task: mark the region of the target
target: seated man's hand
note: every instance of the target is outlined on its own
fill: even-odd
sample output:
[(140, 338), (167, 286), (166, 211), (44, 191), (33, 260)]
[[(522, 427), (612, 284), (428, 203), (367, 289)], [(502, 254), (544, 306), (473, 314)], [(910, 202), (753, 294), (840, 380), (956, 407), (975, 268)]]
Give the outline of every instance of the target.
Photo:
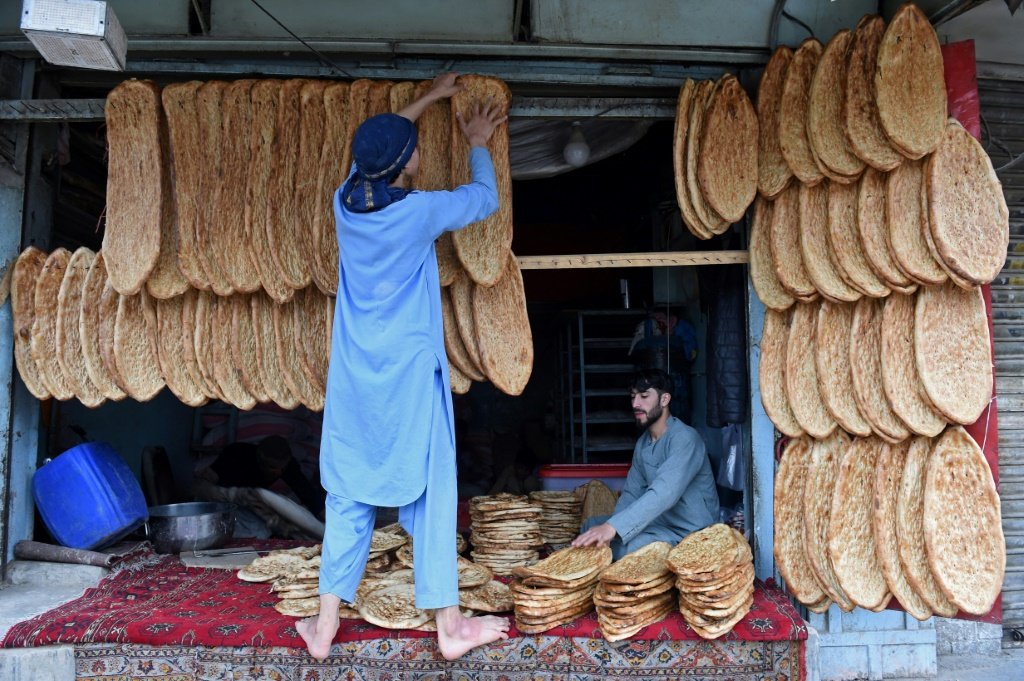
[(617, 532), (611, 524), (607, 523), (603, 523), (588, 530), (573, 540), (572, 546), (576, 547), (591, 546), (607, 546), (615, 537)]

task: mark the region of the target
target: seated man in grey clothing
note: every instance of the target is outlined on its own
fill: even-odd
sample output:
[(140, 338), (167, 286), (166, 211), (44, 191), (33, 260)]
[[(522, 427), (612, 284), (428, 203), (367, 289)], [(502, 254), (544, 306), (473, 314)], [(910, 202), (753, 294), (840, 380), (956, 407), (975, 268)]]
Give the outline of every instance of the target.
[(616, 560), (654, 541), (665, 541), (674, 545), (689, 534), (717, 522), (719, 513), (717, 489), (703, 441), (697, 432), (669, 413), (673, 389), (671, 378), (662, 370), (647, 369), (636, 372), (631, 387), (632, 407), (638, 428), (643, 430), (635, 446), (632, 463), (613, 515), (593, 518), (587, 521), (582, 532), (573, 542), (573, 546), (610, 545)]

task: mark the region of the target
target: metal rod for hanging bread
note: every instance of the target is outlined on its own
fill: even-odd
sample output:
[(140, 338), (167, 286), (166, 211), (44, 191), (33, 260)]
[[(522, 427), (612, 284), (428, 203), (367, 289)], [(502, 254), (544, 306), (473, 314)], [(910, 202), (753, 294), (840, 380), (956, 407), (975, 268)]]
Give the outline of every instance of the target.
[(704, 265), (741, 264), (750, 262), (748, 252), (744, 250), (734, 251), (697, 251), (590, 254), (531, 256), (519, 256), (517, 259), (521, 270), (542, 269), (620, 268), (639, 267), (693, 266)]

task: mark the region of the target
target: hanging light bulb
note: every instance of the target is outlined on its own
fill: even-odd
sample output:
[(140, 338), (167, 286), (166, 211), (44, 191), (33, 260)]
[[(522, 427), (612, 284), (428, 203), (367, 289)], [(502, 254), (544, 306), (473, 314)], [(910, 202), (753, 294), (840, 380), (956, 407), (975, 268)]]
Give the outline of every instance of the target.
[(584, 137), (581, 123), (577, 121), (572, 124), (572, 128), (569, 140), (563, 150), (563, 156), (566, 162), (574, 167), (580, 167), (586, 164), (589, 159), (591, 150)]

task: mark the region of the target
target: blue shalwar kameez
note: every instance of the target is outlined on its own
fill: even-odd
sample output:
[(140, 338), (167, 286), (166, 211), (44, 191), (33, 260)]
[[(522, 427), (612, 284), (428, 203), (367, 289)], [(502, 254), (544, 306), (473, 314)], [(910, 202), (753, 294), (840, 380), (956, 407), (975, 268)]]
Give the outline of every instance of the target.
[(321, 481), (328, 495), (319, 590), (351, 603), (367, 562), (376, 506), (400, 507), (399, 519), (413, 538), (417, 607), (434, 609), (458, 604), (455, 540), (457, 498), (453, 412), (443, 332), (439, 277), (433, 241), (445, 231), (456, 230), (486, 217), (499, 207), (494, 168), (486, 148), (474, 147), (470, 151), (472, 182), (450, 191), (414, 192), (374, 212), (350, 212), (339, 189), (333, 199), (340, 255), (339, 276), (321, 446)]

